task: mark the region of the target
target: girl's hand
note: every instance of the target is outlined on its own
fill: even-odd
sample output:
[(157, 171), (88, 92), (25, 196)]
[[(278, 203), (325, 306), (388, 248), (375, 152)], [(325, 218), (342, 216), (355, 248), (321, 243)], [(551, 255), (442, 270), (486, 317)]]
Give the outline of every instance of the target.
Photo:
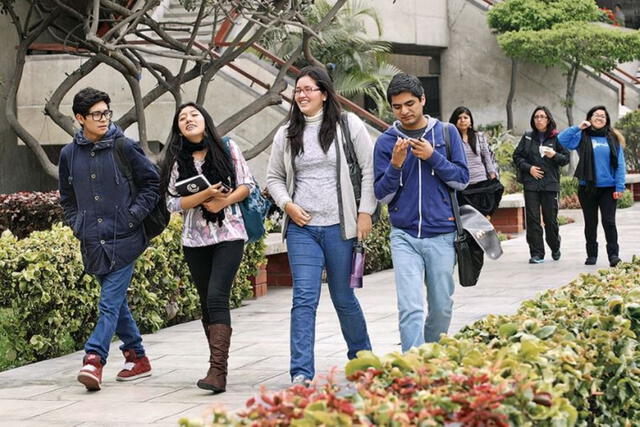
[(303, 227), (310, 221), (311, 217), (305, 210), (298, 205), (292, 202), (288, 202), (285, 206), (285, 212), (298, 226)]
[(206, 191), (209, 199), (213, 199), (226, 198), (227, 196), (226, 190), (224, 188), (221, 182), (212, 185), (205, 190), (202, 191)]
[(357, 237), (358, 241), (364, 241), (370, 233), (372, 228), (372, 219), (370, 214), (364, 213), (359, 213), (357, 219)]
[(578, 126), (580, 130), (583, 130), (591, 126), (591, 124), (590, 122), (585, 120), (586, 121), (582, 121)]
[(624, 192), (613, 192), (613, 199), (615, 200), (619, 199), (623, 197)]

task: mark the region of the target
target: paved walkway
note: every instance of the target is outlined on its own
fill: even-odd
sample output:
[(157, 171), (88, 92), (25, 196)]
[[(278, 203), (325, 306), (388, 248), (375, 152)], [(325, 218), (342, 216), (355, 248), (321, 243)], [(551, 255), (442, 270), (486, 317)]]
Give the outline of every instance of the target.
[[(117, 383), (114, 378), (123, 361), (115, 342), (111, 349), (113, 355), (105, 369), (103, 391), (89, 394), (74, 380), (83, 356), (81, 352), (0, 373), (0, 425), (23, 426), (49, 426), (54, 425), (77, 426), (174, 426), (180, 417), (201, 417), (213, 403), (221, 403), (232, 409), (238, 409), (262, 384), (275, 390), (289, 385), (288, 366), (288, 327), (291, 290), (287, 288), (270, 288), (267, 296), (252, 301), (232, 312), (234, 332), (232, 339), (228, 392), (213, 396), (195, 387), (195, 383), (206, 371), (207, 349), (199, 321), (178, 325), (143, 338), (154, 369), (152, 377), (131, 383)], [(562, 260), (555, 262), (548, 260), (542, 265), (528, 265), (528, 250), (524, 236), (502, 243), (505, 253), (499, 261), (486, 261), (479, 285), (473, 288), (456, 288), (452, 332), (488, 314), (513, 313), (522, 301), (534, 297), (539, 291), (564, 285), (582, 272), (588, 272), (608, 266), (605, 255), (600, 257), (596, 267), (584, 266), (584, 243), (580, 211), (570, 211), (579, 221), (561, 227), (562, 244)], [(400, 350), (393, 273), (389, 270), (365, 277), (364, 287), (358, 294), (366, 316), (374, 350), (378, 355)], [(340, 334), (337, 319), (325, 289), (318, 312), (316, 339), (316, 365), (318, 373), (326, 373), (332, 366), (343, 367), (346, 361), (346, 347)], [(640, 254), (640, 203), (633, 208), (618, 211), (618, 219), (622, 260), (629, 260), (633, 253)]]

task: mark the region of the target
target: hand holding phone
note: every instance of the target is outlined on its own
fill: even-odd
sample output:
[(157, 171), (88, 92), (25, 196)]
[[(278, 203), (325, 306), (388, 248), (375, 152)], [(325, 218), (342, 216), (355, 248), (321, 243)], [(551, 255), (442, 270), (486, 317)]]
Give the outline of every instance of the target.
[(229, 194), (232, 190), (229, 186), (223, 183), (221, 183), (220, 190), (221, 193), (225, 194)]

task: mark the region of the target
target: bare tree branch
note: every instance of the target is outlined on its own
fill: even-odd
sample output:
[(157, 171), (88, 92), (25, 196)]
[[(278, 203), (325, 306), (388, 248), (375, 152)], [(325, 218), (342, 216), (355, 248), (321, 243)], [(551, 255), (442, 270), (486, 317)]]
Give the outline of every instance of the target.
[(274, 127), (271, 131), (264, 139), (250, 149), (243, 151), (243, 155), (246, 160), (250, 160), (254, 158), (265, 150), (272, 145), (273, 139), (279, 128), (285, 124), (288, 120), (288, 118), (284, 118), (276, 127)]
[(45, 114), (49, 116), (55, 123), (71, 136), (75, 135), (74, 122), (72, 118), (60, 112), (59, 107), (62, 100), (71, 88), (80, 80), (96, 68), (100, 62), (98, 58), (94, 57), (86, 61), (77, 69), (66, 77), (66, 79), (58, 86), (45, 106)]
[(18, 47), (16, 57), (16, 68), (9, 82), (7, 93), (7, 100), (5, 113), (9, 124), (17, 135), (33, 152), (46, 173), (55, 178), (57, 177), (57, 167), (49, 158), (38, 140), (25, 129), (20, 123), (16, 115), (17, 107), (17, 94), (24, 69), (26, 54), (28, 48), (46, 29), (60, 15), (61, 11), (58, 7), (47, 18), (42, 21), (22, 39)]

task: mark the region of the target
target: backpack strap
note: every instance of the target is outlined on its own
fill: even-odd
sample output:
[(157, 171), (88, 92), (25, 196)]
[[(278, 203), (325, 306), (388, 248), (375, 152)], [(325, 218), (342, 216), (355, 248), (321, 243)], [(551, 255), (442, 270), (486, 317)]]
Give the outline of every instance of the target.
[[(464, 233), (460, 216), (459, 210), (459, 206), (455, 190), (454, 190), (449, 187), (449, 192), (451, 200), (453, 213), (454, 215), (457, 231), (457, 235), (459, 239)], [(443, 138), (445, 143), (447, 156), (447, 160), (451, 161), (451, 152), (450, 129), (450, 125), (447, 123), (443, 123)]]
[(138, 193), (136, 184), (134, 180), (133, 175), (131, 164), (129, 160), (124, 151), (125, 137), (122, 136), (115, 139), (114, 144), (114, 148), (115, 158), (119, 171), (124, 175), (128, 182), (132, 192), (134, 195)]

